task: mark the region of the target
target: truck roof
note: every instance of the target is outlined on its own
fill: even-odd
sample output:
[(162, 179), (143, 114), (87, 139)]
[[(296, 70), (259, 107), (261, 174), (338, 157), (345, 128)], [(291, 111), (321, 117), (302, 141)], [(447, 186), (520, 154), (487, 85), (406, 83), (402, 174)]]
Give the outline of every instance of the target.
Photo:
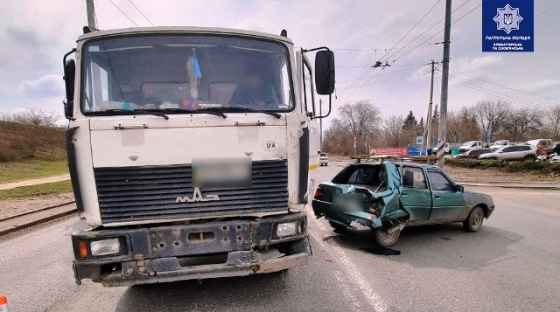
[(210, 34), (214, 35), (218, 34), (227, 35), (234, 35), (279, 41), (292, 44), (292, 41), (288, 38), (278, 35), (254, 31), (242, 30), (226, 28), (210, 27), (197, 27), (175, 26), (159, 26), (157, 27), (137, 27), (121, 29), (101, 30), (92, 32), (79, 36), (78, 41), (81, 41), (94, 38), (108, 37), (129, 35), (136, 34), (183, 34), (187, 33)]

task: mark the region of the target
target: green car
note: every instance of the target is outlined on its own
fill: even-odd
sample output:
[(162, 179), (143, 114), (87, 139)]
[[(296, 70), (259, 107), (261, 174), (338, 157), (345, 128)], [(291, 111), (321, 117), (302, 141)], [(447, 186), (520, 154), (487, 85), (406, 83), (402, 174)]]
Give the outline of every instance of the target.
[(329, 182), (320, 183), (316, 190), (312, 204), (316, 218), (325, 217), (336, 231), (351, 227), (352, 221), (372, 228), (376, 242), (379, 246), (388, 247), (394, 245), (398, 240), (402, 229), (408, 226), (462, 222), (466, 231), (476, 232), (481, 228), (484, 218), (489, 218), (494, 209), (494, 201), (489, 195), (466, 191), (462, 186), (457, 184), (441, 169), (435, 166), (403, 162), (386, 162), (377, 164), (359, 163), (348, 165)]

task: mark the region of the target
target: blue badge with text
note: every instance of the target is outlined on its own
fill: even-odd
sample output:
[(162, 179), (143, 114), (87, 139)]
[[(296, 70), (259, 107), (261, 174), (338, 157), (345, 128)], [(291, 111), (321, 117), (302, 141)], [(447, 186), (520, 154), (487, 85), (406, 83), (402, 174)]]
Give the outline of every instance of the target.
[(534, 0), (482, 0), (482, 52), (534, 52)]

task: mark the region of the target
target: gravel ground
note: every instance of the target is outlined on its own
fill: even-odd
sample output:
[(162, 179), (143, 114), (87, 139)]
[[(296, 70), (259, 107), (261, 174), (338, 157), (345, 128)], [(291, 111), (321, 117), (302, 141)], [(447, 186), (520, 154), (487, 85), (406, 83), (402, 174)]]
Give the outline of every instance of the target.
[(74, 200), (74, 197), (72, 193), (66, 193), (64, 194), (58, 194), (45, 196), (25, 198), (21, 199), (3, 200), (0, 201), (0, 218), (4, 218), (10, 216), (22, 213), (39, 209), (46, 207), (63, 203)]

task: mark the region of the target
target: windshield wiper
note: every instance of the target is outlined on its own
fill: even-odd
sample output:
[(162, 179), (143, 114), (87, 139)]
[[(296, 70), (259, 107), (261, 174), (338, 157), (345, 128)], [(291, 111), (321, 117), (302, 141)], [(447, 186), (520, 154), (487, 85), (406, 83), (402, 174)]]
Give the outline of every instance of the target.
[(170, 119), (169, 118), (168, 116), (159, 110), (143, 109), (136, 109), (132, 110), (135, 112), (139, 112), (147, 114), (149, 114), (162, 117), (166, 120)]
[(228, 111), (233, 112), (238, 111), (240, 112), (244, 111), (257, 112), (266, 114), (271, 115), (279, 119), (281, 118), (281, 114), (275, 112), (263, 110), (257, 110), (252, 108), (241, 106), (226, 106), (224, 107), (210, 107), (202, 109), (199, 109), (199, 111)]
[(180, 108), (167, 108), (162, 110), (165, 110), (163, 111), (179, 112), (192, 113), (196, 113), (201, 112), (209, 114), (223, 117), (224, 119), (227, 117), (223, 112), (219, 111), (208, 111), (200, 109), (195, 110)]
[(99, 115), (105, 115), (108, 113), (128, 113), (128, 114), (132, 113), (132, 115), (145, 114), (153, 115), (162, 117), (167, 120), (170, 118), (162, 112), (156, 110), (136, 109), (132, 110), (122, 109), (106, 109), (106, 110), (90, 112), (90, 114)]

